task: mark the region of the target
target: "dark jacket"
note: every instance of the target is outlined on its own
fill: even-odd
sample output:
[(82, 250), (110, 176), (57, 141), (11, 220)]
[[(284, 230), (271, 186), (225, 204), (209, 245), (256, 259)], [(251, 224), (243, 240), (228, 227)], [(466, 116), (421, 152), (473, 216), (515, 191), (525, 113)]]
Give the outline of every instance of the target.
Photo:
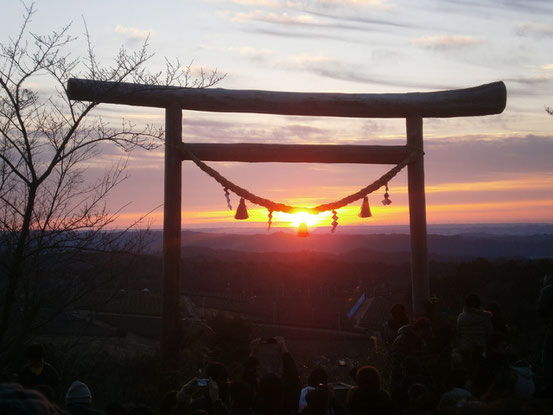
[(44, 361), (42, 371), (39, 375), (35, 375), (28, 366), (25, 366), (17, 376), (17, 382), (27, 389), (32, 388), (38, 385), (46, 385), (51, 387), (55, 394), (56, 399), (59, 393), (59, 376), (56, 370), (48, 363)]
[(493, 331), (493, 327), (490, 314), (479, 309), (471, 308), (465, 308), (463, 312), (459, 314), (457, 321), (457, 337), (459, 345), (465, 347), (478, 347), (484, 350), (488, 339)]
[(371, 391), (365, 392), (356, 387), (351, 389), (348, 395), (348, 401), (347, 406), (350, 415), (376, 415), (380, 414), (387, 415), (391, 413), (393, 409), (392, 403), (388, 394), (384, 391)]

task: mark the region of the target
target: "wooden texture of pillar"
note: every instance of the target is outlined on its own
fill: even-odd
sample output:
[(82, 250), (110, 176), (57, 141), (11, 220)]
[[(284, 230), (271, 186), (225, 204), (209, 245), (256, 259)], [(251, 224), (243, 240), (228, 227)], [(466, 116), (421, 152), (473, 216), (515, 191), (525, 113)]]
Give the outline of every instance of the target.
[(413, 162), (408, 165), (408, 188), (409, 210), (410, 225), (411, 259), (412, 297), (413, 316), (417, 317), (422, 316), (424, 309), (424, 303), (430, 296), (429, 282), (427, 237), (426, 209), (425, 194), (424, 166), (423, 145), (423, 121), (421, 117), (409, 117), (406, 119), (407, 141), (407, 145), (411, 150), (420, 151), (420, 156), (417, 161)]
[(182, 141), (182, 110), (178, 107), (171, 107), (166, 109), (165, 116), (165, 161), (164, 184), (163, 255), (163, 295), (162, 318), (162, 330), (160, 346), (161, 352), (161, 373), (160, 386), (169, 391), (168, 387), (175, 387), (178, 364), (179, 340), (181, 328), (179, 312), (180, 282), (181, 218), (181, 200), (182, 166), (179, 148)]

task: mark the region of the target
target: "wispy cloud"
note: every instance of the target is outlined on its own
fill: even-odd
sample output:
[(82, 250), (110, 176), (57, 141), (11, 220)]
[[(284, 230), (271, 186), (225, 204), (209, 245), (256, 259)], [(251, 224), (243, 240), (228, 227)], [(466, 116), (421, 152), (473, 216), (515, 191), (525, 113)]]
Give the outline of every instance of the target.
[(114, 32), (124, 37), (128, 43), (133, 43), (142, 42), (150, 36), (156, 35), (153, 30), (146, 30), (120, 25), (118, 25), (114, 28)]
[(279, 13), (273, 12), (268, 12), (261, 10), (255, 10), (250, 12), (239, 12), (234, 14), (232, 21), (239, 23), (243, 23), (251, 21), (258, 21), (285, 25), (318, 26), (323, 23), (313, 16), (306, 14), (290, 14), (286, 12)]
[(531, 21), (521, 23), (517, 26), (516, 33), (520, 36), (548, 37), (553, 37), (553, 26), (539, 23)]
[(232, 47), (225, 49), (230, 52), (255, 61), (264, 61), (266, 60), (275, 53), (274, 51), (266, 48), (262, 48), (262, 49), (245, 46), (241, 47)]
[(417, 46), (433, 49), (440, 50), (463, 48), (475, 46), (483, 43), (483, 40), (472, 36), (460, 35), (438, 35), (434, 36), (425, 36), (416, 38), (411, 41), (411, 43)]
[(291, 70), (298, 70), (310, 72), (320, 76), (338, 80), (368, 84), (384, 85), (388, 86), (421, 89), (450, 89), (451, 86), (434, 83), (429, 83), (414, 79), (410, 80), (404, 79), (394, 79), (390, 77), (385, 77), (375, 73), (367, 67), (359, 64), (356, 65), (326, 56), (308, 55), (299, 55), (289, 57), (280, 63), (281, 67)]

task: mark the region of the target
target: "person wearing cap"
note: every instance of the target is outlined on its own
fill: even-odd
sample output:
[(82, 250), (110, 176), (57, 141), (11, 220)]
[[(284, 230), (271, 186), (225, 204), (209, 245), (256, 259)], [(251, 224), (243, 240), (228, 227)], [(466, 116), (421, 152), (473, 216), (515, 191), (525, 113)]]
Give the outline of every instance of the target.
[[(27, 346), (25, 353), (27, 360), (26, 364), (17, 375), (17, 382), (27, 389), (35, 389), (40, 391), (53, 401), (57, 401), (59, 390), (59, 375), (52, 365), (44, 361), (44, 347), (40, 344), (32, 344)], [(47, 387), (51, 389), (51, 393), (43, 393)]]
[(65, 406), (70, 415), (106, 415), (102, 411), (91, 408), (92, 398), (91, 392), (86, 384), (77, 380), (70, 385), (65, 396)]

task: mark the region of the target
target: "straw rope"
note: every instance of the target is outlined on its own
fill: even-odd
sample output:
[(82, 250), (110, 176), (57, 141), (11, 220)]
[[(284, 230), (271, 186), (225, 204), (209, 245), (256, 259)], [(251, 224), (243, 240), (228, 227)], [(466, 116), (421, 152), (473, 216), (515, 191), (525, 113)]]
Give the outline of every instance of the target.
[(271, 212), (275, 211), (289, 213), (305, 212), (316, 215), (322, 212), (336, 210), (363, 198), (373, 192), (384, 186), (392, 179), (408, 164), (414, 161), (423, 154), (421, 151), (413, 150), (406, 158), (375, 181), (357, 192), (336, 201), (319, 205), (314, 207), (301, 207), (278, 203), (256, 195), (228, 180), (218, 172), (200, 160), (190, 151), (185, 146), (185, 150), (189, 154), (190, 158), (199, 168), (210, 176), (225, 188), (231, 191), (237, 195), (253, 203), (264, 207)]

